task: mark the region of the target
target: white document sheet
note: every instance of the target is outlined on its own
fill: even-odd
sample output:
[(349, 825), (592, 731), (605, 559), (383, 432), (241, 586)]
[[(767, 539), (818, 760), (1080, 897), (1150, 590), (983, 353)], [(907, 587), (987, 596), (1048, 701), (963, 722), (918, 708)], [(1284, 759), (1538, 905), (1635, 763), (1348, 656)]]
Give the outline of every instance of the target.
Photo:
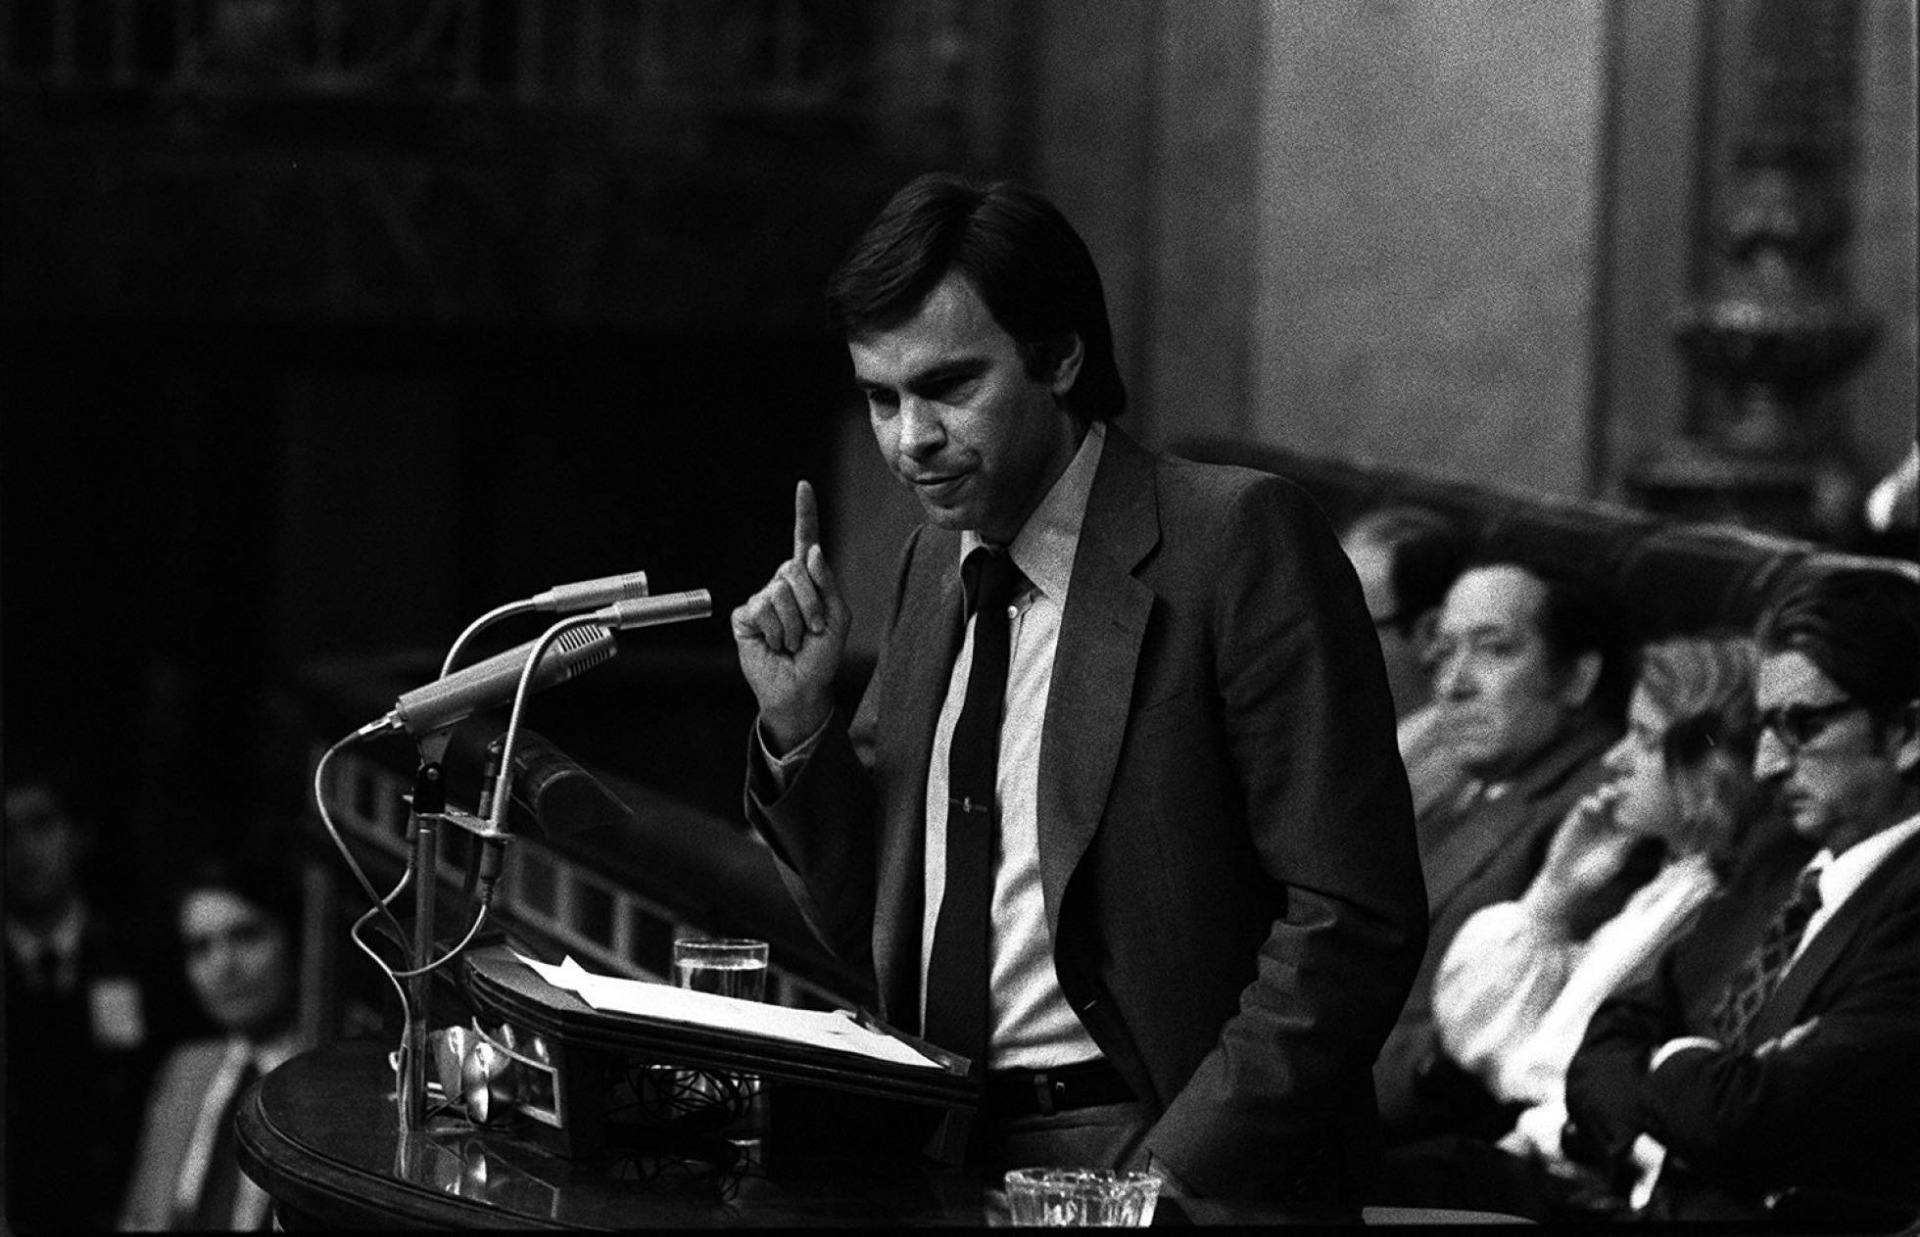
[(754, 1034), (776, 1040), (842, 1052), (898, 1065), (940, 1069), (940, 1064), (892, 1036), (861, 1026), (852, 1012), (806, 1010), (688, 990), (661, 983), (595, 975), (585, 970), (569, 955), (557, 966), (536, 961), (515, 952), (514, 956), (554, 986), (573, 992), (594, 1009), (654, 1017), (669, 1021)]

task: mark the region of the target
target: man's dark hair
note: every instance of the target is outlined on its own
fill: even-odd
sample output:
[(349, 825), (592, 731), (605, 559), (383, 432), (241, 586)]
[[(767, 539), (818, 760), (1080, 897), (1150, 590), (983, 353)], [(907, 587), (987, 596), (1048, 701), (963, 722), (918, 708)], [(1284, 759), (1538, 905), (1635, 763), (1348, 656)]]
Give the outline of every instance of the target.
[(1389, 560), (1389, 577), (1396, 607), (1391, 624), (1404, 636), (1410, 636), (1420, 616), (1441, 606), (1450, 586), (1462, 570), (1469, 548), (1468, 538), (1453, 520), (1432, 508), (1395, 503), (1369, 510), (1349, 523), (1341, 540), (1351, 543), (1369, 543), (1385, 549)]
[(1117, 364), (1101, 278), (1084, 241), (1057, 208), (1039, 193), (1005, 180), (978, 184), (944, 172), (919, 176), (897, 192), (854, 243), (825, 288), (832, 323), (850, 338), (895, 327), (911, 318), (934, 287), (952, 271), (962, 275), (977, 292), (997, 323), (1012, 337), (1031, 376), (1047, 375), (1061, 355), (1069, 332), (1077, 334), (1085, 351), (1077, 379), (1061, 401), (1079, 421), (1110, 420), (1123, 413), (1127, 397)]
[(1756, 640), (1764, 654), (1799, 652), (1854, 700), (1865, 706), (1881, 725), (1920, 695), (1920, 582), (1894, 569), (1848, 568), (1802, 571), (1789, 576), (1764, 612), (1756, 628)]
[(1617, 723), (1624, 719), (1636, 672), (1621, 616), (1604, 588), (1592, 580), (1510, 557), (1483, 555), (1471, 559), (1462, 570), (1513, 567), (1539, 580), (1544, 587), (1536, 622), (1552, 664), (1561, 669), (1570, 668), (1582, 654), (1598, 654), (1601, 667), (1588, 702), (1591, 709), (1604, 720)]
[(1540, 630), (1557, 663), (1567, 666), (1583, 653), (1599, 653), (1601, 669), (1592, 694), (1592, 705), (1601, 716), (1615, 722), (1625, 717), (1635, 672), (1620, 615), (1604, 588), (1590, 580), (1534, 567), (1527, 568), (1546, 585), (1539, 618)]
[(298, 960), (303, 940), (304, 891), (298, 874), (282, 861), (250, 854), (239, 855), (219, 852), (199, 856), (170, 881), (170, 902), (175, 918), (191, 896), (205, 892), (221, 892), (236, 896), (285, 928), (292, 957)]

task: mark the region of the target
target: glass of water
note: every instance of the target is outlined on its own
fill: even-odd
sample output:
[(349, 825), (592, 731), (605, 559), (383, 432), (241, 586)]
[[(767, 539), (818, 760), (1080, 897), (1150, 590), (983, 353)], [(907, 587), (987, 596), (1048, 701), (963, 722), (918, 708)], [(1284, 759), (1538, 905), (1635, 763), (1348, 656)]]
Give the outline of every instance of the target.
[(764, 1000), (769, 954), (768, 942), (747, 938), (685, 938), (675, 941), (673, 948), (674, 982), (678, 987), (753, 1001)]
[[(734, 1072), (667, 1068), (656, 1079), (675, 1118), (723, 1124), (722, 1134), (740, 1156), (736, 1165), (750, 1172), (762, 1164), (762, 1143), (766, 1121), (765, 1098), (758, 1075)], [(764, 1001), (769, 957), (769, 943), (759, 939), (687, 937), (673, 942), (674, 983), (681, 988), (751, 1001)]]
[(1151, 1225), (1158, 1196), (1159, 1180), (1150, 1174), (1107, 1169), (1035, 1167), (1011, 1170), (1004, 1176), (1012, 1223), (1016, 1226), (1106, 1226), (1139, 1227)]

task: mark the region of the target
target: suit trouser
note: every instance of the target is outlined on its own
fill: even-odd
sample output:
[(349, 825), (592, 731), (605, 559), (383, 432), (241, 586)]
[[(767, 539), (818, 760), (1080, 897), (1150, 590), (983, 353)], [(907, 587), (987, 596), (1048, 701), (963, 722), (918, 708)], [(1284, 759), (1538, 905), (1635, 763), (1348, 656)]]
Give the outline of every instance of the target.
[(978, 1119), (968, 1154), (969, 1161), (992, 1175), (1024, 1166), (1129, 1167), (1153, 1121), (1145, 1104), (1134, 1101), (1064, 1110), (1050, 1114), (1033, 1114), (1001, 1119), (984, 1116)]

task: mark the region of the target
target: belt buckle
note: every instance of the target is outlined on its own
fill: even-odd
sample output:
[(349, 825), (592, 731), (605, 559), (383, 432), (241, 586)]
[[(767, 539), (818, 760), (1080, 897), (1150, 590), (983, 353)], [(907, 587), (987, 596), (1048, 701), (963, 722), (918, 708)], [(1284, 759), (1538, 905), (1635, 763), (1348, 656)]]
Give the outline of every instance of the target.
[(1053, 1078), (1050, 1071), (1042, 1070), (1034, 1072), (1033, 1082), (1038, 1113), (1042, 1116), (1053, 1116), (1059, 1109), (1057, 1101), (1065, 1098), (1066, 1085), (1064, 1081)]

